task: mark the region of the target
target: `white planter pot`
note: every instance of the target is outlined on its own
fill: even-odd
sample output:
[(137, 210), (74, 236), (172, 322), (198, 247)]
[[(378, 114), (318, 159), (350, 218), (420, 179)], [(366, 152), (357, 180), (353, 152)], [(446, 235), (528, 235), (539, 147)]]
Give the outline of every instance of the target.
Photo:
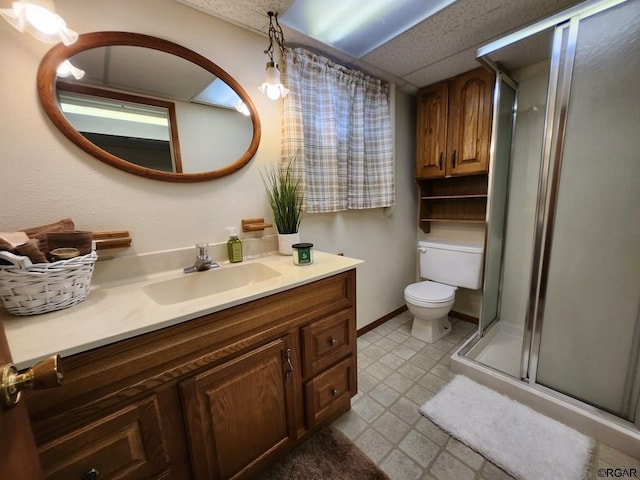
[(300, 242), (299, 233), (293, 233), (291, 234), (278, 234), (278, 243), (279, 253), (282, 255), (287, 255), (291, 256), (293, 254), (292, 245)]

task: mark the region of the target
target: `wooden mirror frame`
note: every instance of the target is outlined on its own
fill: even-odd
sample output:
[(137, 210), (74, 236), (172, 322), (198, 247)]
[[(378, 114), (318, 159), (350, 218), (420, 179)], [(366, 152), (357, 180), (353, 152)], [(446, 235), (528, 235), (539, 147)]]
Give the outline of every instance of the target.
[[(193, 182), (210, 180), (232, 174), (247, 164), (254, 156), (260, 143), (261, 127), (257, 111), (249, 96), (236, 80), (216, 64), (200, 54), (172, 42), (143, 34), (124, 32), (94, 32), (80, 35), (77, 42), (69, 46), (58, 44), (48, 51), (39, 65), (37, 77), (37, 88), (40, 101), (46, 113), (58, 129), (70, 140), (86, 152), (101, 161), (126, 172), (152, 179), (173, 182)], [(57, 68), (65, 60), (82, 51), (98, 47), (116, 45), (145, 47), (175, 55), (191, 62), (203, 68), (222, 80), (235, 91), (248, 108), (253, 126), (253, 135), (247, 151), (238, 159), (220, 169), (199, 173), (181, 173), (165, 172), (140, 166), (122, 159), (100, 148), (87, 139), (70, 124), (59, 107), (56, 95)]]

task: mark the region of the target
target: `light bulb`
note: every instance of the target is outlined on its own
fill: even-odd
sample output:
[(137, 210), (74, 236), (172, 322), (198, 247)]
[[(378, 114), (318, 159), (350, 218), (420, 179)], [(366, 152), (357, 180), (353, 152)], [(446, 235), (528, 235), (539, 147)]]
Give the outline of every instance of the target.
[(268, 98), (272, 100), (277, 100), (280, 96), (280, 90), (278, 85), (268, 84), (266, 88), (266, 92), (265, 92)]
[(57, 32), (65, 27), (64, 22), (60, 16), (45, 8), (39, 5), (29, 3), (25, 5), (24, 10), (26, 20), (35, 28), (39, 31), (47, 35), (55, 35)]

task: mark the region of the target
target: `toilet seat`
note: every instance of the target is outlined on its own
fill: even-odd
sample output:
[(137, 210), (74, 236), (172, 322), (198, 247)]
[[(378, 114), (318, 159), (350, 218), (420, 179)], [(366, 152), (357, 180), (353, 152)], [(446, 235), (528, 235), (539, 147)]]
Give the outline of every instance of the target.
[(430, 281), (422, 281), (410, 285), (405, 288), (405, 299), (415, 305), (420, 306), (426, 306), (434, 304), (442, 304), (454, 301), (456, 288), (452, 286)]

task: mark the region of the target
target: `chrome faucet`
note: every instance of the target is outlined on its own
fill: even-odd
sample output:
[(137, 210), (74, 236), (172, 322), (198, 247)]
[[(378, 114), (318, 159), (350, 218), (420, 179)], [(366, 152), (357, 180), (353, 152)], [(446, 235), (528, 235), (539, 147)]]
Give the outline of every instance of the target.
[(194, 265), (186, 267), (182, 270), (186, 273), (191, 273), (199, 271), (203, 271), (219, 267), (218, 263), (214, 262), (208, 255), (207, 251), (208, 245), (205, 243), (197, 243), (196, 246), (197, 253)]

